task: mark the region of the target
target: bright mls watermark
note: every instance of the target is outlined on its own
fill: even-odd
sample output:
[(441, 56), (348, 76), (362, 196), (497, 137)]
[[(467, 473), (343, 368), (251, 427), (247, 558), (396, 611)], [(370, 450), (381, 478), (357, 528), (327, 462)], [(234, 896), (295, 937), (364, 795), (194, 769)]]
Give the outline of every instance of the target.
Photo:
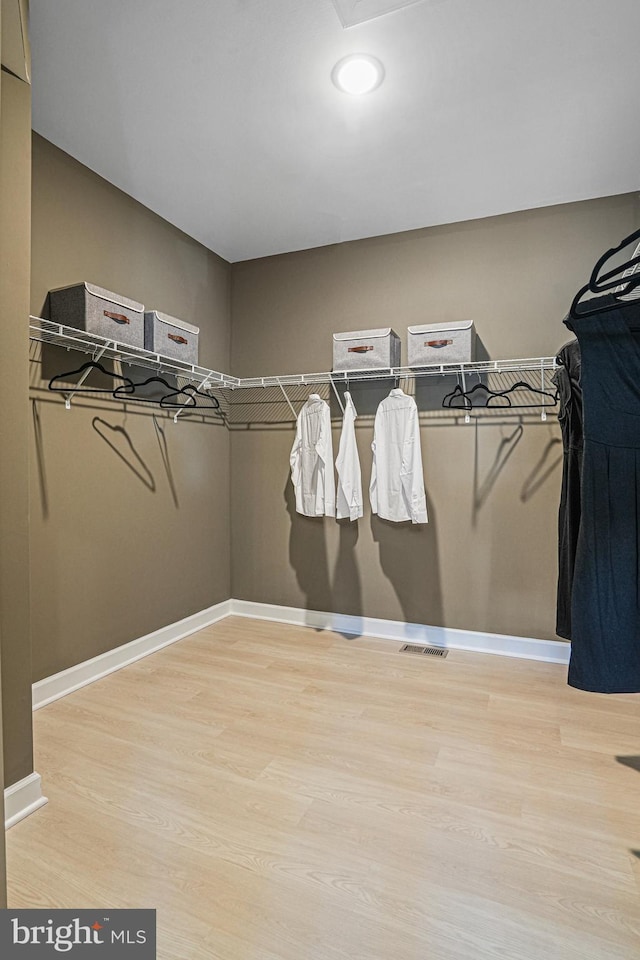
[(147, 909), (105, 910), (61, 910), (26, 909), (22, 910), (0, 910), (0, 957), (5, 960), (58, 957), (62, 954), (70, 955), (76, 960), (93, 957), (116, 958), (129, 957), (133, 960), (156, 960), (156, 911)]

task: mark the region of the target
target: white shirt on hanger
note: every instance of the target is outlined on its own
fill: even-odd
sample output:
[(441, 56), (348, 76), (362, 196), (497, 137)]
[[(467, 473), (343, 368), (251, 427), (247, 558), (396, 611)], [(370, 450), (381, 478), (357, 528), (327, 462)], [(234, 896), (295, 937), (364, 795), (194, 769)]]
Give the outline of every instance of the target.
[(426, 523), (428, 519), (423, 474), (418, 413), (415, 400), (396, 387), (379, 405), (375, 416), (373, 449), (373, 462), (370, 489), (371, 510), (384, 519), (397, 522), (410, 520), (414, 523)]
[(357, 413), (349, 391), (344, 393), (345, 400), (344, 413), (338, 455), (336, 461), (336, 468), (338, 476), (336, 514), (337, 519), (349, 519), (353, 521), (363, 516), (363, 503), (361, 471), (356, 441), (355, 424)]
[(333, 469), (333, 451), (330, 412), (329, 405), (317, 394), (311, 394), (298, 414), (296, 425), (296, 434), (290, 457), (291, 475), (295, 493), (297, 512), (309, 517), (328, 516), (335, 516), (335, 485)]

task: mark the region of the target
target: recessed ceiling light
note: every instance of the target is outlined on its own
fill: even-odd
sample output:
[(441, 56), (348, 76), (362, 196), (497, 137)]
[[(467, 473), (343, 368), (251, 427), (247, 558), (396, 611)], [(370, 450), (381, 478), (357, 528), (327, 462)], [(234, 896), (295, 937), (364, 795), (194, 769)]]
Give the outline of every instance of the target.
[(366, 54), (354, 54), (341, 59), (334, 67), (332, 73), (332, 79), (337, 88), (343, 92), (355, 95), (361, 95), (371, 92), (379, 86), (384, 78), (384, 69), (382, 63), (374, 57)]

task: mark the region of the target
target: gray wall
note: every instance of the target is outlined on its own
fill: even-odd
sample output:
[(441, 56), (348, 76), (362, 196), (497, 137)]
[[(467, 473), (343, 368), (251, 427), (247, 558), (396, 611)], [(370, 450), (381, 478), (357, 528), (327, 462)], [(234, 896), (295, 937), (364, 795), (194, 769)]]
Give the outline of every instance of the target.
[[(69, 409), (45, 388), (51, 375), (80, 366), (87, 356), (31, 344), (31, 499), (33, 679), (43, 678), (230, 597), (229, 434), (223, 425), (186, 418), (174, 424), (168, 414), (111, 400), (78, 398)], [(201, 327), (201, 364), (226, 371), (230, 365), (230, 265), (41, 138), (33, 136), (33, 176), (32, 313), (42, 314), (48, 290), (86, 279)]]
[[(28, 558), (24, 546), (28, 520), (26, 500), (18, 495), (15, 517), (9, 510), (10, 500), (22, 483), (26, 487), (26, 467), (24, 440), (20, 430), (27, 385), (21, 312), (28, 289), (29, 250), (28, 245), (29, 208), (29, 190), (24, 188), (13, 142), (18, 150), (24, 145), (22, 131), (30, 116), (30, 99), (28, 89), (23, 90), (3, 68), (0, 72), (0, 264), (0, 310), (4, 347), (0, 354), (0, 402), (10, 404), (10, 416), (18, 412), (16, 430), (3, 426), (0, 442), (7, 445), (8, 457), (0, 458), (0, 909), (6, 908), (6, 861), (4, 825), (4, 789), (13, 774), (31, 766), (32, 745), (31, 720), (22, 704), (23, 697), (29, 694), (29, 685), (24, 684), (24, 669), (30, 666), (28, 635), (28, 582)], [(3, 0), (0, 15), (0, 45), (3, 65), (8, 58), (14, 63), (17, 53), (3, 18), (9, 5)], [(7, 744), (8, 768), (6, 772), (4, 736), (7, 722), (16, 725), (11, 745)], [(10, 561), (11, 550), (14, 545), (18, 548), (17, 571), (13, 572)], [(19, 591), (17, 611), (11, 607), (11, 589), (17, 585)], [(5, 674), (15, 684), (16, 690), (3, 682)], [(28, 175), (28, 152), (23, 161)]]
[(0, 193), (0, 301), (2, 332), (2, 345), (0, 351), (0, 506), (0, 634), (2, 646), (2, 692), (5, 784), (9, 785), (29, 775), (33, 769), (31, 700), (31, 661), (29, 617), (28, 384), (28, 345), (26, 327), (29, 305), (30, 217), (31, 91), (28, 84), (3, 71), (1, 86)]
[[(2, 720), (3, 706), (2, 683), (2, 624), (0, 621), (0, 824), (4, 824), (5, 819), (4, 808), (4, 792), (5, 782), (3, 748), (3, 729)], [(7, 888), (6, 865), (6, 852), (4, 830), (0, 830), (0, 880), (0, 910), (6, 907)], [(3, 71), (0, 70), (0, 138), (4, 133), (2, 126), (2, 89)], [(4, 227), (2, 219), (0, 219), (0, 245), (3, 243)], [(0, 49), (2, 45), (2, 16), (0, 7)], [(0, 218), (2, 217), (2, 208), (0, 208)], [(0, 580), (0, 591), (3, 584)], [(3, 492), (0, 487), (0, 497)], [(0, 165), (2, 163), (0, 154)]]
[[(287, 458), (293, 438), (292, 424), (238, 429), (232, 433), (232, 594), (238, 598), (367, 616), (534, 637), (555, 638), (556, 531), (561, 449), (556, 417), (544, 424), (537, 418), (517, 430), (517, 423), (482, 421), (478, 427), (423, 418), (422, 441), (430, 523), (422, 528), (388, 523), (368, 514), (355, 525), (303, 518), (294, 513)], [(422, 230), (237, 264), (232, 267), (233, 371), (237, 376), (330, 370), (332, 331), (392, 325), (404, 340), (408, 324), (473, 318), (490, 358), (550, 356), (571, 336), (561, 323), (575, 291), (587, 278), (599, 254), (639, 225), (640, 205), (634, 194)], [(365, 487), (370, 476), (372, 419), (364, 416), (357, 427)], [(379, 397), (353, 387), (356, 407), (374, 409)], [(298, 407), (310, 390), (295, 392)]]

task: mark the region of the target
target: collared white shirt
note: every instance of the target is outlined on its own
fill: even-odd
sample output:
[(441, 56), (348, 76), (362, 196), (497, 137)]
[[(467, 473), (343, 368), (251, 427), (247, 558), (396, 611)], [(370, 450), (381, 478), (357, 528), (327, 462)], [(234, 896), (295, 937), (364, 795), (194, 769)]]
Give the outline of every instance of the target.
[(370, 498), (372, 511), (384, 519), (398, 522), (410, 520), (414, 523), (426, 523), (428, 519), (423, 474), (418, 413), (415, 400), (396, 387), (378, 406), (374, 423), (373, 463), (370, 487)]
[(336, 518), (355, 520), (363, 516), (363, 503), (361, 471), (356, 441), (355, 424), (357, 413), (349, 391), (344, 393), (345, 400), (344, 413), (338, 455), (336, 461), (336, 469), (338, 475), (336, 513)]
[(333, 469), (333, 451), (330, 412), (329, 405), (316, 394), (311, 394), (297, 417), (295, 440), (290, 455), (291, 476), (295, 492), (296, 511), (306, 516), (314, 517), (335, 515), (335, 485)]

